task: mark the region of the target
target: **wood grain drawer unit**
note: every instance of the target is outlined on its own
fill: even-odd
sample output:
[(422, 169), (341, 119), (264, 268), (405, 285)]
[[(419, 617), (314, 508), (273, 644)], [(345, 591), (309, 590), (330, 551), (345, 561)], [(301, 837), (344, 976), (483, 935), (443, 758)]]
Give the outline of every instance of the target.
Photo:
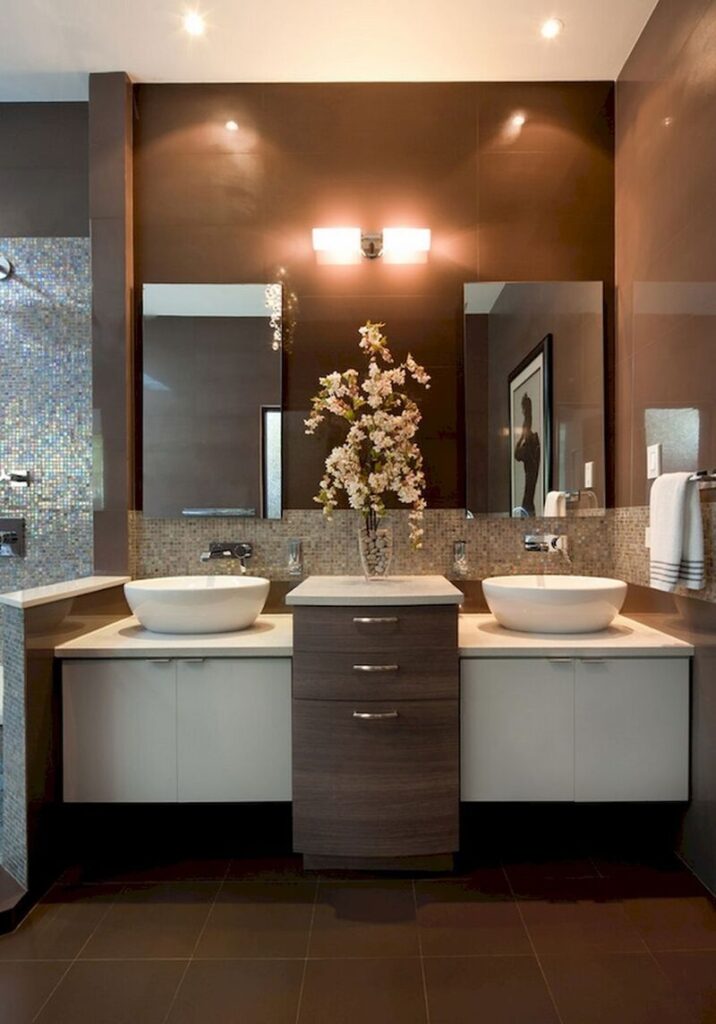
[(431, 651), (395, 650), (388, 651), (378, 648), (368, 648), (351, 653), (336, 653), (329, 657), (323, 652), (299, 651), (293, 654), (293, 699), (352, 700), (396, 700), (457, 699), (459, 692), (459, 660), (457, 650), (450, 651), (439, 648)]
[(399, 857), (445, 853), (458, 848), (458, 781), (459, 727), (458, 702), (454, 700), (382, 702), (294, 700), (293, 721), (294, 774), (293, 781), (294, 848), (305, 854), (341, 857)]
[(294, 652), (324, 652), (330, 655), (341, 653), (406, 651), (425, 652), (439, 649), (457, 651), (458, 610), (456, 605), (433, 606), (391, 606), (371, 607), (301, 606), (294, 609)]

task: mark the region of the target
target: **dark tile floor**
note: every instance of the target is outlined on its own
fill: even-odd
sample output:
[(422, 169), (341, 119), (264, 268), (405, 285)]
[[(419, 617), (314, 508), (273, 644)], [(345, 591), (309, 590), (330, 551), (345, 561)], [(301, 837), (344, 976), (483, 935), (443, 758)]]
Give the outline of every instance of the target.
[(447, 877), (411, 879), (303, 874), (297, 859), (196, 861), (66, 875), (13, 935), (0, 937), (0, 1021), (4, 1024), (333, 1024), (659, 1024), (716, 1024), (716, 911), (710, 897), (677, 861), (628, 863), (587, 858), (481, 864)]

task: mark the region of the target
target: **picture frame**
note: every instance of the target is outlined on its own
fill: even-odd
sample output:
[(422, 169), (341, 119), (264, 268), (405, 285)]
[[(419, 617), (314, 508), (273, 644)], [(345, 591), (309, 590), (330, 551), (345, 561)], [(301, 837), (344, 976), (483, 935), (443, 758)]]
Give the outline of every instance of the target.
[(515, 517), (538, 517), (543, 515), (546, 495), (551, 488), (552, 413), (552, 347), (553, 337), (551, 333), (545, 336), (508, 375), (508, 394), (510, 451), (510, 516)]

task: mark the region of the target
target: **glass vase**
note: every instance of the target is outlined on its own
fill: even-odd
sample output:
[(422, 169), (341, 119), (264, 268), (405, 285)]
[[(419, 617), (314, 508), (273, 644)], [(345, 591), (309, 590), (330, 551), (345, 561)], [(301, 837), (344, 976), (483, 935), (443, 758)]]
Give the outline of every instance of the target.
[(366, 580), (384, 579), (388, 576), (392, 557), (392, 530), (387, 526), (378, 526), (379, 520), (369, 516), (362, 525), (359, 531), (359, 548), (362, 566)]

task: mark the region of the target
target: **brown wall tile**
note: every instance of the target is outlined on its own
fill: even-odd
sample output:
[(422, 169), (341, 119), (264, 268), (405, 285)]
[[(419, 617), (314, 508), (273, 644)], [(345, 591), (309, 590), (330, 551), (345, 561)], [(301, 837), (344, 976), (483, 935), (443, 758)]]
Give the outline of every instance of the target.
[(644, 504), (648, 499), (645, 446), (654, 442), (664, 445), (664, 470), (709, 468), (716, 464), (716, 404), (713, 397), (716, 255), (712, 226), (716, 210), (716, 142), (713, 131), (716, 87), (712, 56), (716, 48), (716, 1), (706, 0), (661, 0), (617, 82), (616, 239), (619, 322), (617, 338), (616, 478), (618, 504)]
[(88, 104), (59, 102), (55, 103), (0, 103), (0, 235), (7, 237), (86, 237), (89, 232), (88, 201)]

